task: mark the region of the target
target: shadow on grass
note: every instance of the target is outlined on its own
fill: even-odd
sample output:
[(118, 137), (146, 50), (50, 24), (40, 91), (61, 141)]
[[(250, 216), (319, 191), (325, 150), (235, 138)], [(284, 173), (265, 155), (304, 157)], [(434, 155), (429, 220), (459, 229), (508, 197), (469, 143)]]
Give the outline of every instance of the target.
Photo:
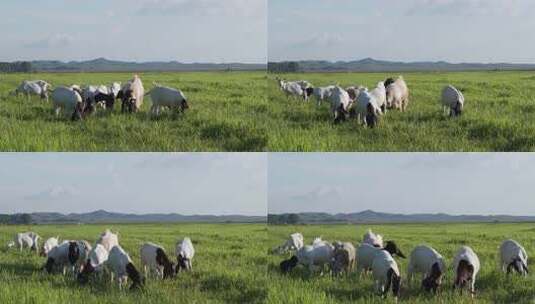
[(251, 282), (241, 278), (233, 278), (221, 275), (217, 275), (206, 279), (201, 282), (201, 291), (206, 292), (210, 292), (216, 294), (218, 298), (221, 298), (230, 303), (264, 303), (267, 298), (267, 290), (265, 282), (257, 282), (260, 284), (254, 285)]

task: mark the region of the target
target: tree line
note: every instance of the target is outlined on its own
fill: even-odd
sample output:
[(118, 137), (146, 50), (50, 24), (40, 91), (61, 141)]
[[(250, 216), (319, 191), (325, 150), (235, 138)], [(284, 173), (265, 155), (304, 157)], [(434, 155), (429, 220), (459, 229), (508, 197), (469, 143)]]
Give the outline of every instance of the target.
[(33, 222), (32, 216), (29, 214), (23, 213), (25, 214), (13, 214), (15, 215), (0, 214), (0, 224), (32, 224)]
[(268, 62), (268, 72), (273, 73), (295, 73), (300, 72), (300, 66), (298, 62), (293, 62), (289, 61), (287, 62)]
[(32, 72), (32, 66), (31, 62), (25, 61), (21, 61), (19, 62), (0, 62), (0, 72), (7, 73), (27, 73)]
[(268, 214), (268, 224), (273, 225), (298, 224), (300, 222), (300, 218), (298, 214)]

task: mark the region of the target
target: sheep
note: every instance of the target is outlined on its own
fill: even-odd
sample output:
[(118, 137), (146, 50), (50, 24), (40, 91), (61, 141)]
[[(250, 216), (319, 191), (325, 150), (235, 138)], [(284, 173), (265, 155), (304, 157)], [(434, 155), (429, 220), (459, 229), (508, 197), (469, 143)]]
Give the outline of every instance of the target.
[(124, 250), (121, 246), (117, 245), (110, 250), (106, 263), (106, 267), (112, 271), (112, 282), (115, 275), (120, 289), (127, 284), (129, 278), (132, 282), (130, 289), (134, 289), (143, 287), (144, 283), (144, 278), (142, 278), (139, 272), (134, 265), (130, 257)]
[(453, 264), (454, 268), (456, 274), (453, 288), (459, 288), (462, 294), (463, 288), (467, 287), (473, 297), (475, 293), (475, 285), (476, 277), (480, 269), (480, 262), (478, 257), (474, 251), (470, 247), (466, 246), (462, 246), (459, 250), (455, 256)]
[(366, 243), (371, 245), (375, 247), (382, 248), (383, 246), (383, 239), (381, 235), (373, 233), (371, 229), (367, 229), (369, 230), (364, 234), (363, 239), (363, 243)]
[(290, 259), (280, 262), (279, 267), (281, 271), (283, 274), (288, 273), (294, 268), (298, 265), (299, 261), (297, 257), (298, 256), (293, 255)]
[(15, 242), (13, 241), (9, 241), (6, 245), (7, 249), (10, 249), (14, 247), (15, 246)]
[(52, 237), (50, 238), (49, 238), (44, 242), (42, 247), (41, 250), (41, 256), (46, 257), (47, 257), (48, 253), (55, 247), (58, 246), (59, 242), (59, 237)]
[(173, 277), (175, 273), (174, 265), (168, 258), (163, 248), (153, 243), (145, 243), (140, 250), (141, 264), (144, 269), (145, 277), (148, 277), (148, 272), (153, 271), (162, 279)]
[(395, 79), (393, 78), (387, 78), (384, 82), (384, 86), (385, 88), (389, 86), (391, 84), (395, 82)]
[(64, 87), (58, 87), (52, 91), (52, 103), (53, 107), (56, 117), (59, 117), (61, 110), (67, 115), (71, 115), (71, 118), (73, 121), (83, 119), (84, 114), (85, 110), (85, 104), (82, 99), (81, 95), (75, 90), (70, 88)]
[(334, 242), (334, 250), (332, 264), (331, 268), (334, 276), (338, 276), (337, 275), (344, 271), (348, 274), (353, 270), (355, 264), (356, 258), (356, 252), (355, 248), (351, 243), (347, 242), (341, 243), (343, 242)]
[(177, 274), (180, 270), (192, 271), (192, 260), (195, 254), (195, 250), (192, 243), (190, 238), (186, 237), (181, 241), (177, 242), (176, 246), (176, 250), (177, 264), (176, 270)]
[(89, 276), (93, 273), (102, 273), (105, 268), (105, 264), (108, 259), (109, 253), (107, 249), (101, 244), (96, 244), (94, 248), (90, 252), (87, 259), (82, 271), (78, 275), (78, 281), (82, 284), (87, 283)]
[(523, 246), (514, 240), (508, 239), (503, 242), (500, 247), (499, 251), (500, 261), (500, 265), (503, 272), (510, 273), (512, 268), (518, 273), (522, 275), (526, 275), (529, 273), (527, 264), (528, 256)]
[(441, 102), (442, 100), (443, 112), (446, 113), (449, 109), (449, 116), (453, 117), (462, 115), (464, 104), (464, 96), (461, 91), (450, 85), (448, 85), (443, 89), (442, 93), (442, 97)]
[(386, 101), (386, 88), (384, 82), (378, 82), (377, 86), (370, 93), (370, 94), (374, 99), (376, 101), (377, 105), (381, 110), (382, 113), (385, 114), (387, 110)]
[(385, 247), (383, 248), (374, 247), (368, 243), (362, 243), (357, 249), (356, 255), (357, 273), (360, 276), (363, 271), (366, 272), (371, 270), (373, 260), (376, 254), (382, 250), (386, 251), (393, 256), (398, 256), (401, 258), (405, 258), (405, 256), (394, 241), (387, 241)]
[(332, 89), (331, 95), (329, 97), (331, 104), (331, 111), (333, 115), (335, 125), (341, 121), (345, 121), (349, 112), (350, 107), (352, 103), (348, 93), (345, 90), (338, 86)]
[(36, 81), (30, 81), (24, 80), (10, 95), (17, 95), (21, 94), (26, 95), (29, 101), (31, 95), (40, 96), (41, 99), (48, 101), (48, 89), (50, 85), (44, 81), (40, 80)]
[(277, 251), (280, 253), (282, 253), (290, 251), (294, 251), (298, 250), (304, 246), (303, 234), (299, 233), (294, 233), (289, 236), (289, 237), (287, 241), (282, 245), (276, 248), (275, 251)]
[(300, 85), (294, 82), (282, 82), (281, 87), (284, 93), (285, 92), (287, 96), (295, 96), (302, 97), (305, 101), (307, 98), (306, 93)]
[(330, 266), (333, 257), (334, 251), (334, 247), (330, 243), (323, 241), (319, 240), (314, 242), (313, 246), (307, 245), (298, 250), (296, 254), (299, 263), (307, 267), (310, 273), (313, 273), (315, 266), (322, 268), (325, 264)]
[(426, 291), (433, 291), (435, 294), (442, 282), (442, 278), (446, 270), (444, 258), (434, 249), (428, 246), (423, 245), (415, 247), (411, 253), (408, 266), (407, 273), (408, 284), (410, 285), (414, 273), (421, 273), (423, 277), (422, 280), (422, 288)]
[(39, 240), (41, 237), (37, 234), (33, 232), (27, 232), (23, 233), (17, 233), (14, 238), (14, 241), (18, 246), (21, 252), (25, 246), (37, 252), (38, 254), (38, 248), (39, 250), (38, 244)]
[(362, 86), (349, 86), (351, 87), (347, 87), (345, 90), (348, 94), (352, 102), (355, 102), (357, 98), (361, 91), (366, 90), (368, 89)]
[(158, 116), (160, 112), (161, 107), (168, 107), (174, 109), (178, 112), (183, 112), (190, 107), (189, 106), (186, 98), (182, 91), (172, 88), (160, 86), (156, 86), (149, 92), (146, 95), (150, 94), (152, 102), (152, 106), (150, 112), (152, 114)]
[(364, 90), (359, 93), (357, 99), (355, 108), (356, 110), (357, 118), (360, 124), (361, 120), (364, 126), (368, 126), (372, 128), (376, 126), (378, 122), (378, 117), (383, 114), (375, 97), (365, 90)]
[(120, 95), (122, 99), (122, 112), (137, 112), (141, 107), (143, 103), (144, 93), (144, 88), (141, 80), (138, 75), (134, 75), (133, 79), (129, 81), (123, 87), (121, 91), (123, 92)]
[(394, 82), (389, 84), (386, 88), (386, 103), (388, 108), (393, 108), (398, 109), (403, 112), (405, 111), (408, 105), (409, 101), (409, 90), (402, 76), (399, 76)]
[(112, 248), (119, 245), (118, 236), (119, 235), (112, 232), (108, 229), (106, 229), (99, 237), (99, 238), (96, 243), (101, 245), (109, 252), (110, 252)]
[(62, 270), (62, 274), (65, 275), (68, 265), (72, 265), (71, 260), (71, 247), (73, 242), (64, 242), (57, 246), (52, 248), (52, 249), (48, 254), (47, 260), (44, 268), (48, 274), (53, 272), (56, 267)]
[(320, 106), (322, 102), (328, 100), (335, 86), (331, 85), (332, 86), (322, 87), (316, 87), (312, 89), (312, 96), (314, 96), (315, 97), (317, 101), (317, 105)]
[(386, 298), (388, 292), (392, 287), (392, 292), (396, 300), (398, 299), (400, 294), (401, 280), (401, 275), (398, 266), (396, 262), (393, 258), (390, 253), (385, 250), (380, 250), (374, 257), (372, 264), (372, 272), (376, 287), (376, 291), (383, 297)]
[(80, 273), (83, 269), (84, 265), (86, 262), (92, 249), (92, 247), (88, 242), (84, 240), (74, 241), (69, 242), (69, 246), (68, 257), (69, 261), (72, 266), (72, 273), (76, 274)]

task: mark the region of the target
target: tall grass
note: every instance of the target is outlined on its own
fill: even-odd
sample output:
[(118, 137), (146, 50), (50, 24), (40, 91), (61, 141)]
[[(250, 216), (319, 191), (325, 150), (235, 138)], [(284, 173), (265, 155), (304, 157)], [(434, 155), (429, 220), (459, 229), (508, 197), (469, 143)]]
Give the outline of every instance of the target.
[[(269, 151), (455, 151), (535, 151), (535, 124), (533, 117), (535, 110), (535, 74), (531, 72), (471, 72), (443, 73), (424, 72), (420, 73), (403, 73), (411, 94), (410, 103), (407, 112), (389, 111), (376, 129), (366, 129), (358, 125), (355, 120), (334, 126), (328, 104), (318, 107), (315, 102), (305, 103), (287, 97), (279, 90), (274, 74), (268, 83), (269, 99), (268, 125), (270, 126)], [(288, 80), (306, 79), (316, 86), (338, 84), (344, 87), (360, 84), (373, 89), (378, 82), (390, 77), (396, 77), (396, 73), (309, 73), (279, 75)], [(446, 84), (452, 84), (463, 91), (466, 101), (464, 114), (461, 118), (451, 119), (443, 114), (440, 99), (441, 91)]]
[[(0, 254), (0, 303), (264, 303), (267, 296), (265, 274), (266, 256), (262, 246), (266, 239), (266, 226), (261, 224), (140, 224), (122, 225), (84, 225), (8, 226), (0, 226), (0, 243), (2, 247)], [(193, 262), (193, 273), (180, 273), (176, 279), (164, 281), (149, 279), (145, 288), (141, 291), (120, 290), (116, 284), (111, 284), (108, 280), (100, 281), (96, 280), (88, 286), (79, 286), (72, 276), (52, 275), (47, 274), (41, 269), (46, 260), (28, 251), (20, 253), (17, 249), (6, 250), (3, 244), (12, 239), (15, 233), (30, 230), (34, 231), (44, 237), (60, 236), (61, 240), (70, 239), (85, 239), (93, 243), (101, 232), (108, 227), (115, 231), (119, 231), (119, 240), (124, 249), (129, 253), (135, 265), (140, 269), (139, 249), (144, 242), (151, 241), (163, 246), (176, 263), (174, 255), (176, 241), (187, 235), (192, 239), (196, 252)]]
[[(395, 225), (322, 225), (300, 226), (269, 226), (268, 231), (268, 242), (265, 250), (280, 245), (292, 232), (302, 232), (306, 243), (311, 243), (314, 237), (320, 236), (329, 241), (341, 240), (356, 243), (361, 241), (364, 234), (369, 227), (375, 232), (384, 235), (385, 240), (395, 240), (405, 255), (409, 256), (412, 249), (418, 245), (425, 244), (432, 246), (445, 257), (448, 269), (440, 294), (435, 297), (420, 290), (420, 280), (418, 275), (409, 288), (405, 282), (408, 260), (396, 258), (402, 274), (402, 288), (400, 301), (408, 303), (533, 303), (535, 299), (535, 275), (530, 274), (526, 279), (514, 274), (509, 277), (498, 270), (498, 248), (503, 240), (511, 237), (522, 244), (530, 255), (535, 255), (535, 226), (530, 224), (397, 224)], [(383, 303), (382, 299), (374, 293), (374, 284), (371, 276), (364, 276), (361, 280), (353, 273), (347, 276), (333, 279), (330, 275), (310, 275), (301, 265), (288, 275), (281, 274), (277, 267), (280, 261), (289, 257), (269, 254), (268, 259), (268, 276), (269, 287), (268, 303)], [(481, 270), (476, 280), (476, 293), (475, 300), (471, 299), (466, 292), (462, 296), (452, 290), (454, 274), (452, 267), (453, 258), (461, 245), (469, 245), (477, 253), (481, 262)], [(391, 293), (386, 303), (393, 303)]]
[(150, 98), (146, 97), (141, 112), (133, 115), (120, 114), (120, 102), (116, 103), (114, 113), (99, 113), (82, 122), (72, 122), (64, 118), (57, 119), (53, 114), (51, 103), (42, 103), (37, 96), (28, 101), (24, 96), (16, 97), (8, 96), (22, 80), (33, 79), (44, 79), (55, 86), (77, 84), (103, 84), (108, 85), (113, 81), (125, 82), (133, 77), (131, 73), (82, 73), (34, 74), (6, 74), (0, 78), (0, 151), (197, 151), (265, 151), (267, 147), (267, 138), (266, 115), (267, 105), (265, 72), (200, 72), (198, 73), (140, 73), (147, 93), (154, 86), (152, 82), (181, 89), (188, 99), (191, 108), (183, 115), (172, 114), (168, 111), (158, 118), (152, 118), (147, 114), (150, 107)]

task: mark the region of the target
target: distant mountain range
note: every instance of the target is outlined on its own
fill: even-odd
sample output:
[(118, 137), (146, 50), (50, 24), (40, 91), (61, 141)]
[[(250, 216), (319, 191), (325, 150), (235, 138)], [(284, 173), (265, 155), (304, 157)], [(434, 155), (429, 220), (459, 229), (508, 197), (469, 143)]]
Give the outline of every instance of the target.
[(266, 64), (260, 64), (230, 63), (226, 64), (206, 63), (181, 63), (176, 61), (162, 62), (164, 61), (143, 62), (142, 63), (110, 60), (103, 58), (97, 58), (97, 59), (85, 61), (71, 61), (67, 62), (55, 61), (31, 61), (32, 69), (39, 72), (134, 72), (139, 71), (148, 72), (152, 71), (156, 72), (173, 71), (238, 71), (261, 70), (266, 70)]
[[(341, 213), (337, 214), (319, 213), (298, 213), (299, 223), (309, 224), (314, 223), (441, 223), (478, 222), (535, 222), (535, 216), (486, 215), (450, 215), (441, 213), (433, 214), (405, 214), (383, 213), (370, 210), (354, 213)], [(269, 215), (270, 220), (275, 217), (283, 217), (290, 214)]]
[(483, 63), (450, 63), (442, 61), (433, 62), (429, 61), (415, 62), (403, 62), (376, 60), (372, 58), (365, 58), (365, 59), (353, 61), (339, 61), (335, 62), (323, 61), (297, 61), (300, 71), (307, 72), (391, 72), (414, 71), (482, 71), (505, 70), (535, 70), (535, 64), (522, 64), (500, 63), (489, 64)]
[(237, 223), (266, 223), (266, 217), (260, 216), (226, 215), (222, 216), (206, 215), (191, 215), (191, 216), (176, 214), (128, 214), (108, 212), (104, 210), (99, 210), (89, 213), (72, 213), (68, 214), (54, 213), (30, 213), (33, 222), (38, 224), (55, 223), (160, 223), (183, 222), (199, 222), (222, 223), (230, 222)]

